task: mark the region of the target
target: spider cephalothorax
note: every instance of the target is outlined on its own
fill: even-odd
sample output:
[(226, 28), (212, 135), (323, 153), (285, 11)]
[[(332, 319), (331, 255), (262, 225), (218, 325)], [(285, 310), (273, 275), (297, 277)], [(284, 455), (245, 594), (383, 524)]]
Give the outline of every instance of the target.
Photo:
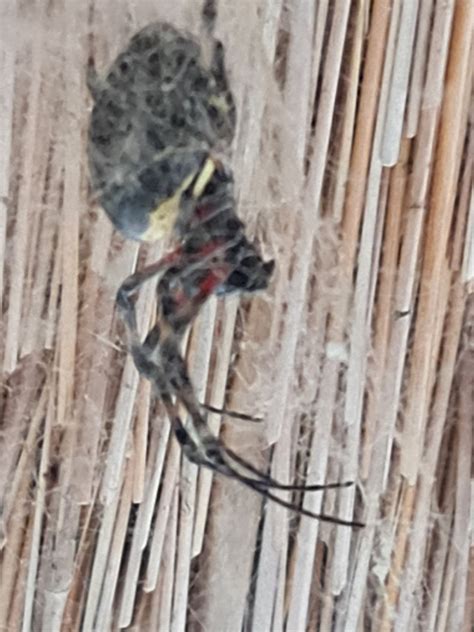
[[(314, 514), (276, 497), (271, 489), (301, 489), (311, 491), (350, 484), (298, 486), (279, 483), (224, 446), (208, 429), (202, 406), (196, 399), (180, 349), (183, 334), (209, 296), (266, 289), (274, 267), (273, 261), (263, 261), (256, 247), (246, 237), (243, 224), (237, 216), (232, 173), (218, 156), (232, 141), (235, 128), (235, 106), (228, 85), (222, 44), (211, 35), (215, 14), (212, 0), (206, 0), (203, 12), (204, 23), (212, 44), (211, 60), (205, 64), (199, 44), (190, 36), (165, 23), (151, 24), (133, 37), (128, 46), (118, 57), (103, 80), (99, 80), (91, 64), (88, 83), (94, 100), (89, 136), (89, 158), (92, 186), (100, 202), (116, 227), (127, 237), (148, 241), (172, 234), (177, 247), (158, 262), (134, 274), (124, 281), (117, 294), (118, 309), (126, 328), (129, 348), (139, 372), (152, 381), (156, 394), (163, 400), (175, 434), (187, 457), (196, 463), (233, 478), (280, 504), (304, 514), (341, 524), (361, 525), (324, 515)], [(137, 328), (134, 297), (142, 283), (158, 276), (156, 323), (142, 342)], [(180, 417), (178, 403), (184, 407), (189, 417), (185, 424)]]

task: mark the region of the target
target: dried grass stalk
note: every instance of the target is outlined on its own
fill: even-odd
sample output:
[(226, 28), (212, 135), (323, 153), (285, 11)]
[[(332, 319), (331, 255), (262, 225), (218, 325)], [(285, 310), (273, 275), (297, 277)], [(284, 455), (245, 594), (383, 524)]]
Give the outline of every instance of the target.
[[(92, 52), (99, 67), (112, 59), (132, 32), (152, 19), (167, 19), (198, 32), (199, 3), (165, 0), (159, 3), (95, 0), (89, 5), (51, 2), (21, 3), (12, 0), (0, 6), (0, 287), (2, 291), (0, 465), (0, 628), (11, 630), (272, 630), (397, 631), (470, 629), (473, 608), (472, 485), (474, 223), (472, 66), (474, 3), (470, 0), (436, 2), (249, 0), (219, 2), (218, 31), (228, 50), (228, 63), (240, 117), (233, 157), (241, 213), (251, 232), (278, 261), (272, 289), (249, 300), (210, 301), (189, 336), (186, 353), (199, 397), (211, 404), (265, 416), (265, 426), (245, 425), (209, 414), (209, 424), (234, 449), (283, 480), (356, 479), (360, 488), (296, 497), (308, 509), (364, 518), (368, 526), (357, 532), (290, 515), (239, 486), (183, 461), (166, 419), (122, 349), (112, 303), (118, 283), (136, 266), (157, 257), (166, 244), (144, 253), (119, 238), (88, 195), (85, 149), (89, 99), (85, 85), (86, 61)], [(138, 306), (142, 326), (153, 316), (154, 287), (143, 290)]]

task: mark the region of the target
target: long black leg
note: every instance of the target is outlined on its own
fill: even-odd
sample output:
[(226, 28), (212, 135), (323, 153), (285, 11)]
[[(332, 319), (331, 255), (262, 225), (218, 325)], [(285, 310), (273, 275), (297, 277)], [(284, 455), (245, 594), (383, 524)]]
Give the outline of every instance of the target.
[[(198, 464), (215, 469), (226, 476), (236, 478), (246, 485), (261, 492), (270, 488), (291, 491), (321, 491), (327, 489), (343, 488), (353, 485), (352, 481), (347, 482), (311, 485), (285, 484), (260, 471), (250, 463), (221, 444), (218, 438), (211, 433), (199, 409), (200, 405), (194, 394), (184, 361), (177, 347), (167, 340), (167, 353), (169, 357), (169, 365), (175, 368), (171, 378), (171, 387), (178, 400), (182, 403), (191, 416), (192, 429), (187, 429), (183, 448), (190, 459)], [(178, 415), (176, 406), (169, 401), (167, 405), (169, 415), (175, 419), (175, 423), (184, 427)], [(232, 461), (253, 474), (256, 478), (250, 477), (239, 472), (232, 463)]]
[(305, 484), (283, 484), (274, 479), (269, 475), (265, 474), (259, 470), (248, 461), (237, 454), (229, 448), (224, 447), (226, 454), (239, 465), (253, 473), (262, 477), (261, 484), (276, 488), (276, 489), (298, 491), (322, 491), (330, 489), (346, 488), (354, 485), (354, 481), (345, 481), (341, 482), (309, 485)]
[(130, 347), (139, 346), (140, 342), (137, 327), (135, 305), (132, 299), (143, 283), (164, 272), (180, 258), (181, 254), (180, 247), (158, 261), (127, 277), (118, 290), (116, 297), (116, 303), (119, 314), (126, 328), (129, 343)]
[[(141, 271), (131, 276), (122, 285), (116, 298), (126, 327), (131, 351), (138, 371), (152, 381), (155, 389), (165, 405), (176, 436), (186, 456), (193, 462), (234, 479), (280, 505), (304, 515), (348, 526), (363, 526), (359, 523), (345, 521), (322, 514), (314, 514), (280, 498), (271, 493), (270, 489), (310, 491), (318, 491), (330, 487), (347, 486), (347, 483), (326, 486), (290, 485), (280, 483), (228, 449), (211, 433), (201, 412), (202, 407), (195, 396), (185, 363), (179, 349), (180, 335), (172, 329), (169, 322), (159, 320), (149, 332), (144, 342), (140, 341), (136, 323), (135, 307), (132, 298), (142, 283), (159, 273), (179, 258), (175, 253)], [(182, 403), (190, 416), (189, 426), (185, 427), (181, 420), (178, 409), (178, 402)], [(238, 470), (241, 468), (254, 475), (249, 476)], [(163, 319), (163, 307), (159, 306), (158, 312)], [(172, 400), (172, 395), (176, 395), (176, 404)], [(190, 309), (189, 315), (194, 314), (194, 310)]]
[(313, 512), (284, 500), (270, 492), (267, 486), (262, 485), (262, 482), (244, 476), (220, 460), (221, 455), (220, 446), (216, 438), (213, 450), (208, 447), (206, 457), (202, 459), (202, 448), (198, 446), (188, 430), (181, 421), (176, 404), (171, 403), (171, 398), (165, 397), (165, 404), (174, 432), (186, 455), (190, 460), (198, 465), (203, 466), (227, 477), (234, 479), (275, 503), (299, 514), (326, 522), (344, 526), (362, 528), (365, 524), (358, 521), (348, 521), (326, 514)]
[(263, 422), (263, 418), (261, 417), (254, 416), (236, 411), (231, 410), (224, 408), (220, 408), (210, 405), (204, 403), (200, 406), (208, 412), (219, 414), (227, 417), (255, 423), (259, 423)]
[[(327, 486), (288, 485), (280, 483), (256, 468), (224, 447), (217, 437), (213, 436), (200, 412), (200, 404), (196, 399), (186, 369), (184, 361), (179, 352), (178, 341), (169, 339), (165, 341), (166, 357), (164, 363), (169, 365), (171, 374), (157, 362), (163, 348), (160, 343), (160, 329), (158, 324), (150, 330), (144, 343), (136, 349), (134, 357), (139, 371), (151, 380), (158, 395), (164, 403), (175, 435), (188, 459), (196, 464), (238, 481), (254, 491), (280, 505), (302, 515), (344, 526), (361, 527), (363, 523), (346, 521), (326, 514), (316, 514), (282, 499), (272, 493), (270, 489), (310, 491), (319, 491), (326, 488), (340, 486), (334, 484)], [(190, 415), (191, 423), (189, 427), (184, 426), (178, 409), (178, 402), (182, 403)], [(250, 471), (256, 478), (244, 475), (233, 465), (232, 460), (240, 466)], [(172, 392), (176, 397), (176, 404), (172, 400)]]
[(358, 521), (346, 521), (335, 516), (319, 513), (312, 512), (302, 507), (293, 505), (291, 502), (286, 501), (271, 493), (265, 488), (256, 488), (241, 480), (243, 484), (257, 491), (264, 497), (268, 498), (275, 503), (281, 506), (296, 512), (296, 513), (325, 522), (353, 528), (362, 528), (366, 526), (365, 523)]

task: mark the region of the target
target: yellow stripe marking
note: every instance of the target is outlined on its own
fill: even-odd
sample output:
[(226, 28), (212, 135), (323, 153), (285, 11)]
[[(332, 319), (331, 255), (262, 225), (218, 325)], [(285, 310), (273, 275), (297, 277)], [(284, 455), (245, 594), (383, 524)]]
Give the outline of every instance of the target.
[(213, 175), (216, 167), (214, 161), (208, 157), (200, 172), (193, 189), (193, 196), (196, 200), (201, 196), (208, 182), (209, 182)]
[[(180, 209), (180, 200), (183, 193), (189, 186), (196, 176), (195, 172), (187, 177), (173, 195), (162, 202), (149, 214), (149, 226), (140, 239), (149, 242), (155, 241), (164, 237), (171, 231), (174, 225)], [(216, 167), (214, 162), (211, 158), (207, 158), (197, 178), (192, 191), (194, 199), (198, 199), (201, 196), (207, 184), (213, 175)]]
[(191, 174), (184, 180), (182, 184), (177, 190), (174, 195), (160, 203), (150, 214), (149, 219), (149, 227), (142, 236), (142, 240), (150, 242), (155, 241), (164, 237), (171, 231), (175, 223), (179, 210), (180, 199), (182, 194), (191, 183), (194, 178), (194, 174)]

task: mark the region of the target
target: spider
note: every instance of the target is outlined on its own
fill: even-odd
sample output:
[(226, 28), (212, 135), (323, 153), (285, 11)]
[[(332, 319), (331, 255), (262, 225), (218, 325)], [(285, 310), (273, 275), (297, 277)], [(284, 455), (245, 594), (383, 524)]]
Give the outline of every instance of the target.
[[(216, 15), (213, 0), (206, 0), (202, 13), (204, 29), (211, 47), (208, 60), (197, 41), (167, 23), (152, 23), (136, 34), (115, 61), (104, 79), (99, 78), (91, 61), (89, 65), (88, 83), (94, 102), (90, 123), (88, 153), (92, 188), (115, 227), (126, 237), (142, 241), (153, 241), (172, 234), (176, 248), (159, 261), (128, 277), (118, 290), (116, 304), (125, 327), (128, 346), (139, 374), (152, 381), (155, 393), (162, 399), (174, 433), (186, 457), (194, 463), (236, 480), (274, 502), (300, 514), (342, 525), (359, 527), (363, 524), (311, 512), (279, 497), (274, 490), (316, 491), (353, 485), (349, 482), (323, 485), (287, 485), (277, 481), (225, 446), (208, 428), (203, 407), (196, 398), (180, 348), (183, 334), (211, 295), (225, 296), (234, 293), (252, 293), (267, 288), (275, 261), (264, 261), (255, 245), (247, 239), (242, 221), (237, 216), (232, 172), (218, 156), (232, 143), (236, 122), (234, 99), (228, 85), (223, 46), (212, 34)], [(158, 277), (156, 320), (143, 342), (138, 331), (134, 301), (141, 284)], [(180, 416), (180, 404), (188, 415), (185, 423)], [(232, 412), (232, 416), (249, 417)]]

